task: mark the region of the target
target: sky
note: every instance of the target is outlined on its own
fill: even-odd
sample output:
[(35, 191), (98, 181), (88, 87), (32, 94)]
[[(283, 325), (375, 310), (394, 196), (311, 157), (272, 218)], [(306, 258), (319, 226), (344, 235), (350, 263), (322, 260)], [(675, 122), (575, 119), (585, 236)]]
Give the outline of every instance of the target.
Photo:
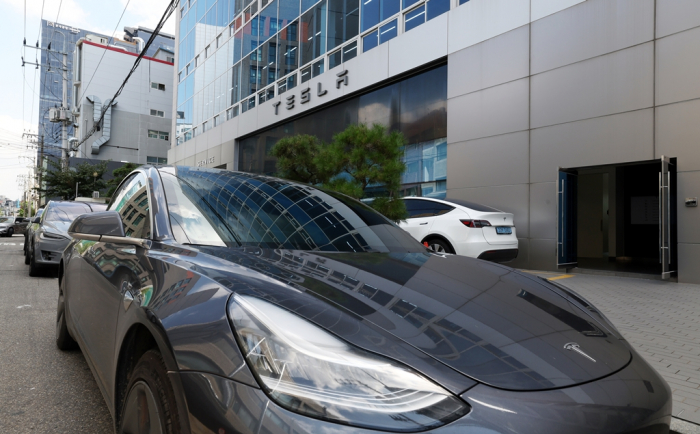
[[(3, 19), (0, 31), (0, 195), (13, 199), (20, 199), (23, 190), (18, 183), (18, 176), (29, 174), (28, 166), (32, 166), (37, 151), (27, 147), (27, 139), (22, 138), (23, 132), (36, 133), (38, 124), (39, 90), (39, 72), (31, 65), (21, 68), (21, 56), (34, 60), (36, 50), (22, 47), (24, 37), (29, 45), (34, 45), (39, 38), (40, 24), (42, 18), (62, 24), (122, 38), (124, 26), (154, 28), (171, 0), (0, 0), (0, 15)], [(175, 35), (175, 11), (164, 26), (163, 32)]]

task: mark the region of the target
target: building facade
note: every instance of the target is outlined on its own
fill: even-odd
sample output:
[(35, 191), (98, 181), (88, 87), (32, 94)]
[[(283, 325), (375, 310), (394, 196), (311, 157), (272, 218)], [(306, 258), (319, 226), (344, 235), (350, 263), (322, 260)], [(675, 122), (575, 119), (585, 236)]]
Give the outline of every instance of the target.
[[(62, 56), (58, 54), (40, 50), (40, 63), (48, 68), (40, 68), (39, 113), (38, 133), (44, 137), (44, 156), (50, 156), (61, 157), (61, 125), (57, 123), (51, 123), (49, 119), (49, 109), (62, 106), (62, 91), (63, 87), (61, 65), (62, 67)], [(41, 36), (40, 47), (47, 49), (50, 43), (53, 51), (68, 53), (67, 59), (68, 79), (67, 89), (69, 107), (72, 107), (73, 97), (71, 91), (73, 84), (73, 54), (76, 42), (90, 34), (95, 34), (101, 37), (109, 38), (90, 31), (73, 27), (50, 21), (42, 20), (41, 25)], [(68, 137), (74, 136), (73, 126), (68, 126)]]
[(512, 266), (540, 270), (577, 267), (677, 277), (679, 281), (700, 283), (700, 232), (697, 228), (700, 181), (700, 50), (700, 2), (687, 0), (343, 0), (196, 1), (181, 8), (177, 37), (177, 96), (173, 128), (177, 136), (169, 153), (170, 163), (233, 169), (258, 173), (275, 173), (275, 161), (269, 151), (280, 137), (307, 132), (326, 140), (352, 122), (379, 123), (403, 132), (407, 139), (404, 194), (465, 199), (514, 213), (520, 252)]
[[(122, 84), (138, 55), (139, 46), (133, 52), (102, 43), (96, 38), (89, 36), (76, 44), (75, 59), (75, 81), (73, 89), (73, 98), (77, 103), (73, 110), (75, 114), (75, 136), (79, 144), (75, 157), (87, 159), (110, 160), (123, 162), (163, 164), (167, 162), (167, 153), (170, 147), (172, 107), (174, 94), (172, 84), (174, 69), (171, 55), (164, 47), (155, 48), (154, 53), (160, 58), (144, 56), (114, 105), (105, 110), (110, 100)], [(92, 133), (95, 122), (100, 119), (103, 110), (105, 114), (98, 131)]]

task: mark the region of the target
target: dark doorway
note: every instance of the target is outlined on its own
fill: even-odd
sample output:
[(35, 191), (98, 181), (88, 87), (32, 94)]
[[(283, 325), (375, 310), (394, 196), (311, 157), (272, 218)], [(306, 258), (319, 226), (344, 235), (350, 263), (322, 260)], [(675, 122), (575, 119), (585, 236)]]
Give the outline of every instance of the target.
[[(575, 194), (569, 194), (568, 204), (564, 195), (560, 195), (561, 209), (569, 210), (568, 216), (560, 212), (559, 223), (568, 218), (572, 241), (562, 238), (563, 245), (559, 247), (560, 252), (568, 251), (570, 256), (568, 262), (579, 268), (661, 275), (675, 269), (676, 260), (675, 245), (676, 230), (675, 223), (675, 195), (675, 165), (671, 159), (666, 165), (659, 160), (645, 162), (567, 169), (566, 172), (570, 178), (574, 173), (576, 181)], [(664, 181), (661, 185), (662, 173)]]

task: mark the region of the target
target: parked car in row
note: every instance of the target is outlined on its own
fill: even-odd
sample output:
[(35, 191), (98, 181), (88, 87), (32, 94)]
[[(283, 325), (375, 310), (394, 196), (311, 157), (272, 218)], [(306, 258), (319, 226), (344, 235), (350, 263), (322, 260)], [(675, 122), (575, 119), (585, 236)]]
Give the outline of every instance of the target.
[(421, 197), (405, 197), (404, 200), (409, 217), (399, 224), (417, 240), (439, 253), (449, 253), (497, 262), (509, 262), (518, 256), (518, 241), (512, 215), (494, 208), (471, 202), (453, 199), (437, 199)]
[(7, 237), (12, 237), (14, 233), (22, 234), (26, 232), (28, 221), (29, 220), (21, 217), (16, 217), (11, 216), (7, 217), (0, 217), (0, 236)]
[(37, 276), (43, 268), (55, 268), (59, 263), (63, 251), (71, 239), (66, 230), (75, 218), (82, 214), (106, 210), (106, 204), (66, 201), (49, 201), (41, 215), (32, 219), (32, 223), (28, 230), (24, 248), (25, 256), (25, 264), (29, 264), (29, 276)]
[[(68, 229), (73, 238), (63, 253), (59, 268), (56, 343), (61, 350), (80, 346), (114, 419), (116, 433), (366, 433), (394, 432), (559, 434), (668, 433), (671, 416), (671, 390), (594, 305), (562, 286), (499, 264), (431, 251), (373, 209), (342, 194), (271, 177), (214, 169), (143, 165), (121, 182), (107, 211), (80, 215)], [(471, 212), (456, 219), (487, 219)]]

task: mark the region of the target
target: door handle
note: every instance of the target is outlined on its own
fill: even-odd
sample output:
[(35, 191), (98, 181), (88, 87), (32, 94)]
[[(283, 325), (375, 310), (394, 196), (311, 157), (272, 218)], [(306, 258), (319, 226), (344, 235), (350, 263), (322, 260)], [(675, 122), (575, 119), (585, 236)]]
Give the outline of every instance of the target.
[(427, 222), (422, 222), (424, 223), (419, 223), (419, 225), (426, 225), (429, 223)]

